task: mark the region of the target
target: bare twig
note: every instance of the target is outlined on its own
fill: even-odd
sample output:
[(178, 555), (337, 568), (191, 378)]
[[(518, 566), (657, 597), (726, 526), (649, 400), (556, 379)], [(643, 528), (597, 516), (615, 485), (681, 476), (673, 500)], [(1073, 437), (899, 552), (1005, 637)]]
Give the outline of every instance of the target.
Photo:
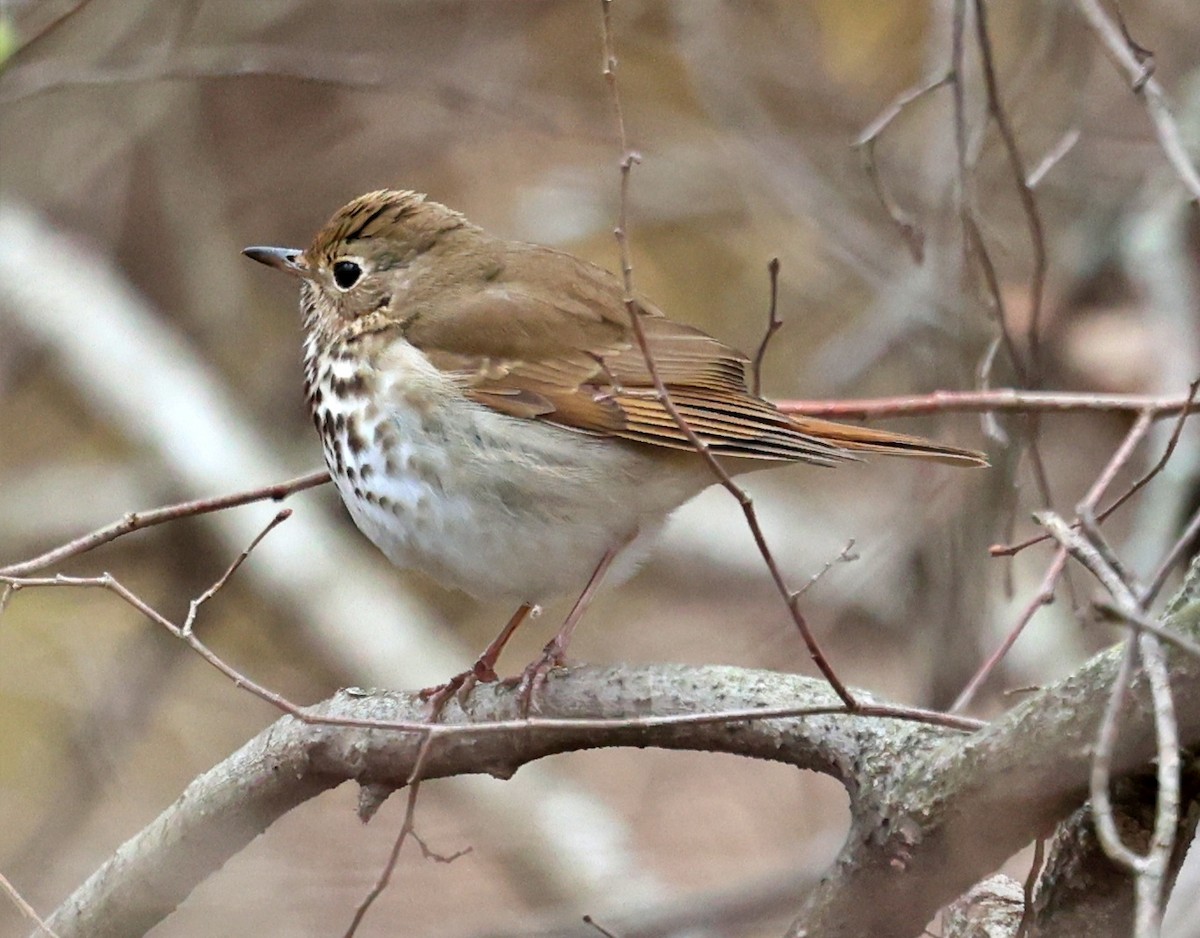
[(844, 401), (834, 400), (786, 400), (776, 402), (776, 406), (785, 413), (846, 419), (883, 419), (934, 413), (1038, 412), (1053, 413), (1088, 412), (1147, 412), (1156, 420), (1178, 415), (1190, 406), (1188, 396), (1166, 397), (1146, 395), (1035, 391), (1013, 388), (999, 388), (985, 391), (937, 391), (926, 394)]
[(1200, 534), (1200, 507), (1194, 513), (1181, 534), (1163, 557), (1158, 566), (1148, 579), (1143, 599), (1147, 605), (1155, 599), (1173, 570), (1183, 558), (1189, 548)]
[[(966, 685), (949, 712), (958, 712), (966, 707), (995, 668), (1006, 655), (1039, 609), (1053, 601), (1056, 586), (1066, 567), (1067, 549), (1060, 546), (1048, 567), (1038, 591), (1026, 605), (1014, 626)], [(1118, 448), (1092, 485), (1080, 506), (1081, 510), (1093, 509), (1121, 468), (1128, 462), (1137, 446), (1149, 430), (1153, 420), (1144, 411), (1135, 422)]]
[(636, 725), (647, 729), (662, 725), (700, 725), (847, 714), (934, 725), (961, 731), (974, 731), (986, 725), (983, 721), (921, 708), (884, 705), (859, 701), (853, 709), (843, 704), (827, 707), (792, 707), (718, 711), (672, 715), (668, 717), (648, 717), (612, 720), (590, 720), (554, 719), (536, 716), (506, 722), (454, 727), (426, 722), (402, 722), (367, 720), (337, 720), (313, 715), (308, 708), (295, 703), (257, 683), (218, 656), (192, 632), (184, 634), (183, 627), (172, 622), (108, 573), (93, 577), (72, 577), (63, 575), (35, 578), (17, 578), (0, 575), (0, 580), (14, 592), (29, 588), (99, 588), (113, 593), (151, 620), (185, 642), (236, 685), (286, 714), (308, 725), (328, 725), (435, 736), (505, 732), (521, 727), (538, 727), (548, 730), (579, 730), (585, 725), (598, 730), (627, 728)]
[[(1096, 521), (1104, 521), (1161, 472), (1174, 453), (1187, 419), (1193, 413), (1192, 408), (1197, 391), (1200, 387), (1200, 381), (1194, 381), (1189, 388), (1189, 393), (1182, 408), (1179, 412), (1177, 422), (1165, 448), (1157, 462), (1109, 505), (1095, 514)], [(1049, 534), (1040, 534), (1012, 545), (994, 545), (988, 551), (993, 556), (1010, 556), (1049, 538)], [(1143, 410), (1134, 426), (1144, 435), (1149, 426), (1141, 427), (1153, 420), (1153, 414)], [(1095, 506), (1087, 505), (1088, 510)]]
[(0, 891), (4, 892), (13, 904), (29, 922), (35, 925), (38, 930), (51, 938), (58, 938), (56, 932), (49, 927), (36, 911), (24, 898), (7, 877), (0, 873)]
[(1033, 923), (1034, 905), (1034, 892), (1045, 862), (1045, 854), (1046, 838), (1040, 836), (1034, 839), (1034, 853), (1028, 873), (1023, 883), (1023, 903), (1022, 916), (1014, 938), (1026, 938)]
[(758, 346), (753, 358), (751, 374), (752, 378), (751, 389), (755, 395), (761, 395), (761, 374), (763, 361), (770, 342), (774, 335), (783, 325), (783, 321), (779, 318), (777, 310), (778, 292), (778, 283), (780, 268), (779, 258), (775, 257), (769, 262), (768, 267), (770, 290), (767, 324), (763, 337)]
[(1143, 102), (1154, 126), (1162, 150), (1187, 190), (1193, 202), (1200, 201), (1200, 175), (1183, 142), (1180, 131), (1167, 103), (1164, 90), (1147, 67), (1146, 51), (1130, 41), (1127, 30), (1113, 21), (1098, 0), (1076, 0), (1076, 5), (1103, 44), (1113, 62), (1128, 75), (1133, 91)]
[(591, 915), (583, 915), (582, 922), (593, 929), (604, 938), (618, 938), (615, 934), (598, 924)]
[(1039, 609), (1053, 602), (1058, 581), (1066, 567), (1067, 552), (1060, 549), (1049, 564), (1038, 589), (1027, 603), (1004, 639), (983, 663), (958, 696), (950, 709), (951, 714), (960, 712), (968, 707), (982, 685), (1005, 657)]
[(329, 482), (328, 470), (319, 470), (288, 481), (228, 495), (185, 502), (141, 512), (131, 512), (120, 520), (29, 560), (0, 567), (0, 574), (12, 577), (22, 577), (60, 562), (87, 552), (131, 532), (182, 518), (196, 516), (269, 499), (278, 501), (290, 495)]
[(375, 883), (356, 909), (352, 920), (342, 938), (353, 938), (358, 928), (370, 907), (386, 888), (396, 867), (402, 847), (409, 836), (415, 836), (415, 811), (423, 772), (433, 739), (432, 735), (427, 735), (422, 742), (407, 781), (407, 796), (405, 814), (400, 830), (394, 842), (388, 858)]
[(1042, 221), (1037, 206), (1007, 113), (1002, 104), (993, 60), (992, 47), (989, 33), (987, 7), (983, 0), (974, 0), (975, 26), (989, 114), (994, 121), (1002, 139), (1028, 226), (1033, 255), (1033, 268), (1030, 279), (1030, 317), (1028, 329), (1029, 373), (1031, 383), (1036, 387), (1040, 381), (1040, 329), (1047, 264), (1047, 258)]
[(1154, 635), (1165, 642), (1200, 660), (1200, 644), (1164, 627), (1156, 620), (1134, 609), (1120, 607), (1113, 602), (1101, 601), (1094, 604), (1097, 611), (1119, 623), (1130, 625)]
[(781, 595), (813, 661), (837, 694), (852, 711), (858, 703), (830, 665), (798, 605), (798, 594), (790, 589), (763, 535), (752, 500), (733, 480), (705, 443), (690, 426), (675, 405), (657, 367), (645, 334), (638, 305), (633, 293), (632, 266), (628, 238), (627, 214), (629, 182), (632, 167), (641, 157), (629, 147), (616, 76), (616, 60), (612, 38), (610, 0), (601, 0), (603, 43), (603, 73), (609, 88), (622, 155), (620, 162), (620, 199), (618, 223), (614, 233), (619, 248), (625, 303), (632, 329), (659, 401), (691, 445), (705, 462), (723, 487), (738, 501), (761, 556), (777, 589)]
[(859, 559), (859, 555), (854, 552), (855, 540), (851, 538), (838, 555), (826, 562), (820, 570), (810, 576), (808, 580), (797, 592), (797, 597), (804, 595), (838, 563), (850, 563)]
[(860, 152), (863, 167), (881, 204), (903, 237), (915, 262), (919, 264), (923, 262), (925, 237), (924, 232), (913, 216), (899, 205), (884, 182), (875, 158), (875, 148), (882, 133), (908, 106), (937, 89), (955, 81), (955, 73), (950, 71), (912, 87), (901, 93), (866, 127), (851, 146)]
[(272, 519), (241, 553), (235, 559), (218, 580), (199, 596), (190, 602), (186, 619), (180, 628), (180, 633), (185, 639), (193, 635), (194, 623), (200, 607), (224, 587), (257, 546), (274, 528), (292, 516), (292, 509), (282, 509)]
[(1031, 190), (1036, 188), (1045, 177), (1075, 146), (1081, 138), (1081, 131), (1077, 126), (1067, 130), (1053, 148), (1049, 150), (1035, 168), (1031, 170), (1026, 178), (1026, 187)]
[[(1179, 741), (1166, 658), (1157, 635), (1140, 629), (1142, 601), (1081, 532), (1073, 529), (1060, 517), (1048, 511), (1038, 519), (1065, 550), (1091, 571), (1111, 595), (1117, 608), (1128, 617), (1135, 630), (1127, 641), (1117, 681), (1113, 686), (1098, 740), (1091, 773), (1091, 792), (1097, 832), (1104, 851), (1115, 861), (1126, 867), (1136, 876), (1134, 930), (1136, 938), (1157, 936), (1179, 813), (1180, 769)], [(1157, 749), (1157, 776), (1158, 786), (1154, 831), (1148, 851), (1143, 856), (1125, 845), (1118, 831), (1109, 794), (1112, 763), (1121, 711), (1139, 652), (1150, 687)]]

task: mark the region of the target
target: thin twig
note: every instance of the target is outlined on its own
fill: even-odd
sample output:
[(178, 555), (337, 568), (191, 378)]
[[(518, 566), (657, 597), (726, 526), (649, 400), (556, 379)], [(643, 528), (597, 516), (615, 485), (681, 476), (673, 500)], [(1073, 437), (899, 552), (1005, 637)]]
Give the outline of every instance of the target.
[(691, 445), (705, 462), (721, 484), (738, 502), (760, 553), (775, 585), (781, 595), (814, 663), (839, 697), (853, 711), (858, 706), (855, 698), (830, 665), (798, 605), (798, 594), (790, 589), (765, 539), (751, 498), (736, 484), (705, 443), (690, 426), (675, 405), (657, 367), (642, 324), (640, 311), (633, 292), (632, 267), (627, 230), (627, 214), (629, 183), (632, 167), (641, 157), (629, 148), (616, 77), (616, 59), (613, 49), (610, 8), (612, 0), (601, 0), (603, 39), (603, 73), (610, 91), (622, 154), (620, 162), (620, 198), (618, 224), (614, 231), (620, 254), (625, 304), (634, 335), (659, 401)]
[(1189, 548), (1200, 534), (1200, 508), (1197, 508), (1181, 534), (1173, 544), (1148, 580), (1143, 598), (1147, 605), (1155, 599), (1165, 584), (1172, 571), (1184, 557)]
[(23, 897), (7, 877), (0, 873), (0, 888), (26, 919), (35, 925), (37, 929), (52, 938), (58, 938), (57, 933), (49, 927), (36, 911)]
[(393, 731), (423, 735), (479, 735), (535, 727), (547, 730), (579, 730), (585, 728), (602, 730), (714, 724), (838, 715), (864, 716), (934, 725), (969, 732), (987, 725), (983, 721), (921, 708), (885, 705), (857, 702), (853, 709), (842, 704), (800, 707), (759, 708), (644, 717), (579, 719), (532, 716), (508, 721), (450, 726), (422, 721), (416, 722), (331, 718), (318, 715), (257, 683), (220, 658), (193, 633), (185, 636), (180, 625), (173, 623), (109, 574), (94, 577), (71, 577), (63, 575), (34, 578), (0, 577), (14, 592), (28, 588), (100, 588), (111, 592), (177, 638), (183, 639), (211, 665), (237, 685), (284, 713), (307, 725), (322, 725)]
[(776, 402), (776, 406), (785, 413), (845, 419), (883, 419), (935, 413), (1037, 412), (1056, 413), (1087, 412), (1147, 412), (1155, 420), (1175, 416), (1189, 407), (1189, 398), (1185, 396), (1168, 397), (1147, 395), (1036, 391), (1013, 388), (999, 388), (983, 391), (937, 391), (926, 394), (852, 400), (786, 400)]
[(120, 520), (29, 560), (0, 568), (0, 574), (12, 577), (21, 577), (96, 548), (131, 532), (187, 517), (192, 517), (264, 500), (282, 500), (290, 495), (328, 482), (330, 478), (327, 470), (319, 470), (284, 482), (223, 496), (194, 500), (140, 512), (131, 512)]
[[(1103, 522), (1162, 471), (1174, 453), (1188, 417), (1193, 414), (1193, 406), (1197, 392), (1200, 388), (1200, 381), (1194, 381), (1189, 387), (1189, 392), (1166, 447), (1157, 462), (1109, 505), (1095, 514), (1096, 521)], [(988, 551), (993, 556), (1010, 556), (1049, 538), (1049, 534), (1040, 534), (1011, 545), (993, 545)], [(1139, 427), (1143, 422), (1148, 424), (1154, 416), (1147, 411), (1143, 411), (1134, 427)]]
[(988, 25), (988, 12), (984, 0), (974, 0), (975, 26), (989, 114), (994, 121), (1003, 141), (1029, 231), (1033, 255), (1033, 268), (1030, 279), (1030, 318), (1027, 332), (1028, 340), (1030, 382), (1035, 388), (1040, 382), (1041, 371), (1040, 354), (1040, 330), (1047, 265), (1047, 258), (1042, 221), (1033, 192), (1027, 181), (1027, 175), (1010, 121), (1001, 101), (994, 63)]
[(1038, 610), (1054, 601), (1056, 586), (1066, 565), (1067, 555), (1066, 550), (1060, 549), (1049, 564), (1038, 589), (1027, 603), (1004, 639), (983, 663), (956, 698), (948, 712), (957, 713), (967, 708), (973, 700), (980, 688), (1008, 653)]
[(1143, 77), (1137, 84), (1139, 85), (1156, 71), (1156, 65), (1153, 52), (1136, 41), (1133, 37), (1121, 8), (1120, 0), (1113, 0), (1113, 10), (1123, 38), (1143, 68)]
[[(1165, 654), (1156, 634), (1139, 629), (1143, 602), (1081, 531), (1074, 530), (1061, 517), (1048, 512), (1038, 518), (1058, 543), (1097, 577), (1122, 613), (1127, 613), (1135, 632), (1128, 638), (1118, 679), (1113, 688), (1102, 725), (1091, 773), (1091, 792), (1097, 832), (1104, 850), (1113, 860), (1129, 868), (1135, 877), (1134, 938), (1149, 938), (1158, 934), (1165, 884), (1174, 847), (1179, 811), (1180, 771), (1179, 739)], [(1127, 847), (1119, 836), (1109, 795), (1113, 751), (1118, 730), (1118, 718), (1139, 652), (1142, 660), (1153, 703), (1157, 756), (1157, 794), (1154, 831), (1147, 852), (1143, 856)]]
[(820, 570), (810, 576), (808, 580), (796, 593), (797, 597), (804, 595), (837, 564), (854, 562), (859, 559), (859, 555), (853, 551), (856, 541), (852, 537), (838, 555), (826, 562)]
[(219, 579), (200, 595), (190, 602), (187, 616), (180, 629), (182, 635), (186, 638), (192, 635), (195, 620), (201, 606), (215, 596), (228, 582), (257, 546), (274, 528), (292, 516), (292, 509), (283, 509), (277, 513), (242, 552), (234, 560)]
[[(1099, 601), (1094, 604), (1097, 611), (1117, 622), (1134, 626), (1155, 636), (1185, 653), (1200, 660), (1200, 643), (1167, 628), (1148, 615), (1133, 609), (1123, 608), (1111, 602)], [(1143, 603), (1147, 591), (1143, 591), (1141, 599)]]
[(883, 132), (906, 108), (933, 91), (954, 81), (955, 72), (949, 71), (903, 91), (864, 129), (851, 146), (859, 152), (863, 167), (881, 204), (907, 244), (914, 261), (919, 265), (924, 259), (925, 234), (912, 214), (903, 209), (891, 194), (884, 182), (876, 161), (875, 148)]
[(761, 396), (761, 376), (762, 366), (769, 343), (775, 334), (783, 325), (783, 321), (779, 318), (777, 310), (778, 292), (778, 283), (780, 268), (779, 258), (775, 257), (768, 264), (770, 292), (766, 330), (753, 358), (751, 374), (752, 378), (751, 388), (754, 395)]
[(618, 938), (615, 934), (601, 926), (593, 919), (591, 915), (583, 915), (582, 922), (593, 929), (604, 938)]
[(404, 820), (384, 866), (371, 889), (358, 906), (348, 928), (344, 934), (344, 938), (353, 938), (358, 928), (370, 907), (386, 888), (396, 867), (402, 847), (411, 833), (415, 838), (415, 808), (421, 784), (421, 777), (433, 740), (432, 735), (427, 735), (422, 742), (412, 769), (406, 783), (408, 790)]
[(1033, 924), (1034, 908), (1034, 891), (1041, 874), (1045, 858), (1045, 837), (1039, 837), (1034, 839), (1034, 854), (1031, 861), (1029, 870), (1023, 882), (1023, 905), (1022, 916), (1014, 938), (1026, 938)]
[(1200, 380), (1191, 382), (1185, 405), (1179, 413), (1177, 421), (1166, 446), (1158, 461), (1131, 485), (1127, 490), (1097, 515), (1098, 520), (1103, 521), (1143, 488), (1162, 471), (1175, 452), (1188, 417), (1192, 415), (1197, 392), (1200, 388)]
[(1119, 733), (1119, 721), (1125, 702), (1137, 657), (1135, 635), (1130, 635), (1126, 640), (1124, 654), (1105, 709), (1092, 759), (1089, 785), (1093, 819), (1098, 839), (1106, 856), (1135, 873), (1141, 858), (1123, 842), (1116, 824), (1109, 786), (1111, 776), (1113, 755)]
[[(1047, 569), (1039, 589), (1025, 607), (1011, 630), (968, 682), (950, 710), (953, 714), (967, 707), (982, 685), (1009, 651), (1039, 609), (1053, 601), (1056, 586), (1066, 567), (1067, 552), (1065, 547), (1060, 546)], [(1152, 421), (1149, 415), (1143, 411), (1092, 485), (1081, 504), (1084, 509), (1093, 509), (1122, 467), (1128, 462), (1137, 446), (1149, 431)]]
[(1025, 183), (1028, 189), (1035, 189), (1050, 171), (1074, 148), (1081, 138), (1081, 130), (1077, 127), (1073, 127), (1063, 134), (1059, 141), (1045, 155), (1035, 168), (1029, 172)]
[(1145, 50), (1130, 41), (1127, 31), (1113, 21), (1098, 0), (1076, 0), (1076, 6), (1100, 39), (1113, 62), (1125, 72), (1131, 83), (1131, 89), (1143, 102), (1151, 119), (1162, 150), (1194, 202), (1200, 201), (1200, 175), (1184, 143), (1178, 126), (1167, 103), (1164, 90), (1146, 66)]

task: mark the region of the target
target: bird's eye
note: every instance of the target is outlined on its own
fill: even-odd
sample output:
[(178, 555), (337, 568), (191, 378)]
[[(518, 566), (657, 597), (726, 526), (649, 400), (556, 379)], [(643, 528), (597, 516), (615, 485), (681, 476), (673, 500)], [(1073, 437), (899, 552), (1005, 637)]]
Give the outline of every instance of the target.
[(355, 261), (349, 260), (338, 260), (333, 264), (332, 271), (336, 285), (343, 290), (349, 290), (358, 282), (363, 272), (361, 265)]

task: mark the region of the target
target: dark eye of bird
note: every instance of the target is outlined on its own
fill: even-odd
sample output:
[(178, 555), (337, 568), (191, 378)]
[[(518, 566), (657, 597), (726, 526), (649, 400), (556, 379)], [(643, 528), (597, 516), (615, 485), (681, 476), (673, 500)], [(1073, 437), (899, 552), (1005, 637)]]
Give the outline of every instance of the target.
[(334, 279), (338, 287), (344, 290), (348, 290), (356, 284), (362, 275), (362, 268), (357, 262), (346, 260), (339, 260), (334, 263), (332, 269)]

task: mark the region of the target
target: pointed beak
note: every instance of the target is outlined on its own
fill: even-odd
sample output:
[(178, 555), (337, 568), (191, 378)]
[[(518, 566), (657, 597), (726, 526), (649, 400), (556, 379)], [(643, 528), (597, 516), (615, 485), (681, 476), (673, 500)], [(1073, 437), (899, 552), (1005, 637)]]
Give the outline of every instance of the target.
[(303, 251), (299, 249), (267, 246), (253, 246), (243, 249), (242, 253), (246, 256), (265, 265), (273, 267), (289, 274), (307, 279), (309, 275), (308, 267), (301, 262)]

